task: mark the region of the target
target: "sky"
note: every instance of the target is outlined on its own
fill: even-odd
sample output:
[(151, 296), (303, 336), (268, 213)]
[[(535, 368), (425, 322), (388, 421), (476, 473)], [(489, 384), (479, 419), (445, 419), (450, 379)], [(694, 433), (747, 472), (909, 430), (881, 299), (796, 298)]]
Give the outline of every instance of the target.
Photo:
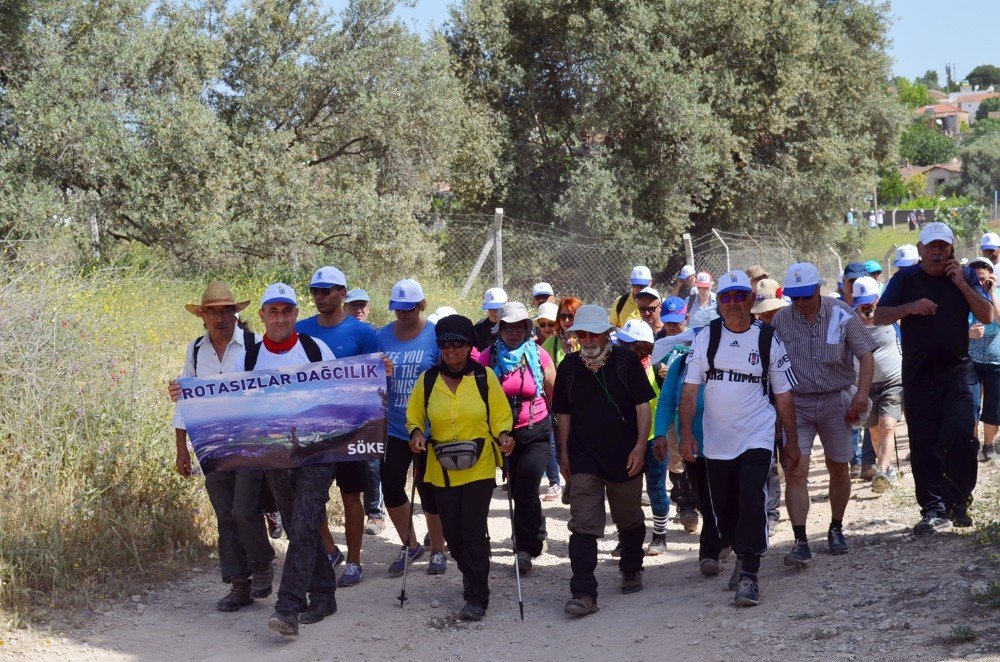
[[(929, 69), (937, 69), (941, 83), (945, 80), (944, 64), (950, 62), (956, 64), (956, 76), (961, 80), (978, 64), (994, 64), (1000, 67), (1000, 47), (990, 32), (1000, 23), (1000, 0), (891, 0), (894, 22), (890, 29), (891, 46), (889, 51), (894, 60), (893, 74), (912, 79), (922, 75)], [(408, 24), (424, 34), (448, 20), (449, 0), (416, 0), (414, 8), (401, 7), (397, 13)], [(347, 5), (347, 0), (324, 0), (326, 6), (337, 11)]]

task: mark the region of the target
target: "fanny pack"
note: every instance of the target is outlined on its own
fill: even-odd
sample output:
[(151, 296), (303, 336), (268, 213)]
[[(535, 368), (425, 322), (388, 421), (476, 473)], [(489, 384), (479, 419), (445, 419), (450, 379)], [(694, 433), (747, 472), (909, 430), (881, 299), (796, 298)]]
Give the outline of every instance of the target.
[(449, 471), (468, 470), (478, 463), (485, 444), (484, 437), (472, 440), (464, 440), (445, 442), (441, 442), (431, 439), (429, 443), (435, 454), (436, 459), (442, 467), (445, 486), (450, 487)]

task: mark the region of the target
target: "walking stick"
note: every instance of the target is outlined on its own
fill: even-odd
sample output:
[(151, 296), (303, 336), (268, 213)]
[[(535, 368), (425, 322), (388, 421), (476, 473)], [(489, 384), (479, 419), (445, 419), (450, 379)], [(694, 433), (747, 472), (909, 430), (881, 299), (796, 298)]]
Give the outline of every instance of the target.
[(504, 455), (503, 460), (503, 468), (506, 476), (507, 490), (507, 495), (509, 510), (509, 514), (511, 525), (511, 535), (514, 554), (514, 561), (518, 598), (519, 611), (522, 622), (524, 621), (524, 605), (523, 601), (521, 581), (517, 556), (518, 551), (514, 526), (514, 515), (510, 481), (510, 471), (508, 458)]
[(404, 568), (401, 592), (398, 598), (402, 609), (407, 598), (406, 591), (406, 584), (407, 572), (410, 560), (409, 555), (414, 532), (413, 522), (414, 504), (417, 480), (417, 464), (422, 456), (422, 454), (414, 456), (414, 472), (411, 489), (410, 505), (408, 521), (408, 529), (407, 538), (404, 542)]

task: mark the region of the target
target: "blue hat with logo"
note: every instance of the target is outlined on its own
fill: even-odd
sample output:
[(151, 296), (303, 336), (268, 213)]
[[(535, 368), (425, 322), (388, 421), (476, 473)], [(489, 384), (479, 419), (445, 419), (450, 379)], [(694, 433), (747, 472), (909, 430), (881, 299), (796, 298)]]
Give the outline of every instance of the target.
[(685, 320), (687, 312), (687, 308), (685, 299), (678, 297), (671, 297), (662, 304), (661, 311), (661, 320), (665, 323), (679, 323)]
[(870, 275), (864, 263), (858, 262), (850, 262), (845, 267), (843, 276), (845, 280), (851, 279), (851, 280)]

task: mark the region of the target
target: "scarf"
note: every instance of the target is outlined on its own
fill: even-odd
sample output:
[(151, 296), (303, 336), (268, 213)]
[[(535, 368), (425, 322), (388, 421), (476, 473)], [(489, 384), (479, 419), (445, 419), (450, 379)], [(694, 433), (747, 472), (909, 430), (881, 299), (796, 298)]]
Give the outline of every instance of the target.
[(581, 352), (579, 355), (584, 365), (590, 370), (595, 373), (601, 369), (606, 363), (611, 351), (612, 345), (610, 341), (605, 346), (604, 350), (600, 354), (593, 358), (588, 358)]
[(474, 363), (470, 357), (466, 362), (462, 369), (457, 371), (453, 370), (446, 365), (442, 359), (439, 364), (439, 372), (443, 375), (450, 378), (461, 378), (473, 372), (474, 368)]
[(286, 340), (279, 343), (269, 339), (267, 335), (264, 335), (263, 342), (268, 351), (274, 354), (282, 354), (291, 350), (298, 341), (298, 337), (297, 332), (293, 330), (292, 334)]
[(494, 370), (499, 380), (505, 375), (512, 373), (524, 364), (529, 368), (536, 385), (536, 398), (542, 394), (543, 378), (537, 343), (527, 340), (515, 349), (511, 349), (498, 337), (492, 349), (493, 355), (496, 359)]

